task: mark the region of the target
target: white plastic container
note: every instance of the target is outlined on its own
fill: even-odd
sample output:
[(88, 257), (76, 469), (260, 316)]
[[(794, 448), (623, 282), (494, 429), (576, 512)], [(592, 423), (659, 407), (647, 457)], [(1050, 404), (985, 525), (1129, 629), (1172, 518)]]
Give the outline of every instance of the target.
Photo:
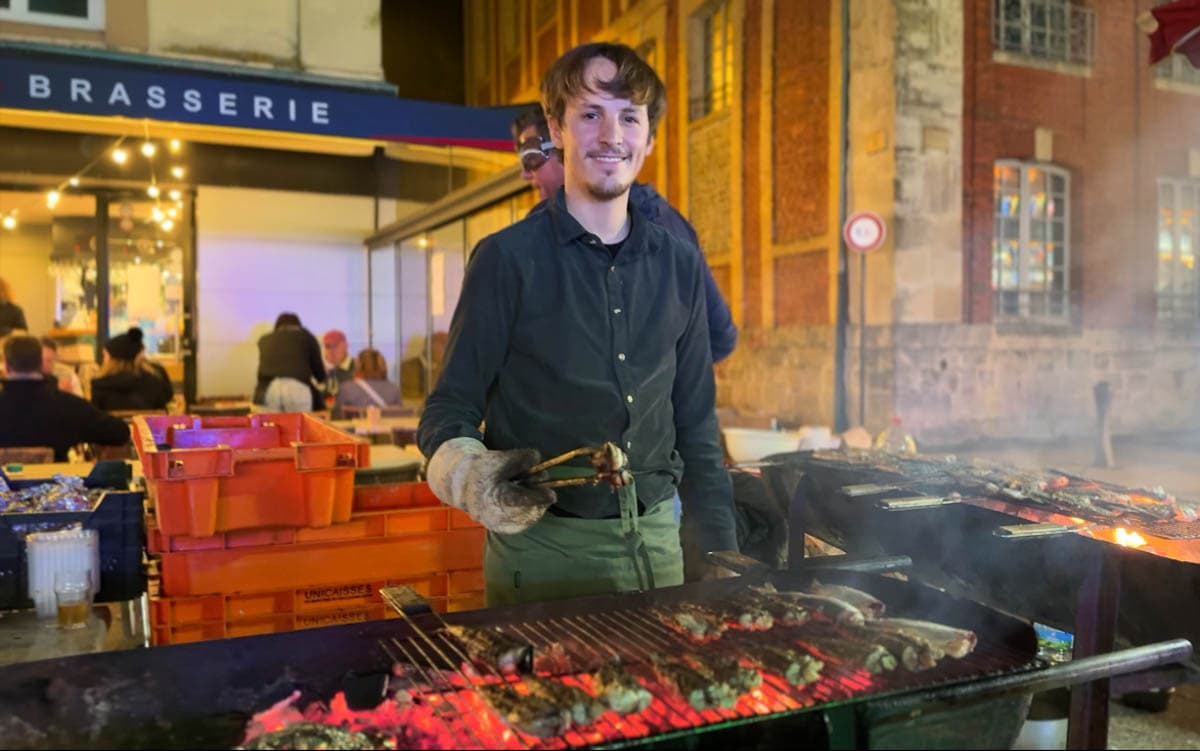
[(93, 596), (99, 589), (100, 577), (99, 536), (95, 530), (76, 528), (54, 532), (31, 533), (26, 539), (27, 573), (27, 590), (36, 607), (39, 618), (52, 618), (58, 615), (54, 589), (56, 571), (88, 570), (90, 574)]

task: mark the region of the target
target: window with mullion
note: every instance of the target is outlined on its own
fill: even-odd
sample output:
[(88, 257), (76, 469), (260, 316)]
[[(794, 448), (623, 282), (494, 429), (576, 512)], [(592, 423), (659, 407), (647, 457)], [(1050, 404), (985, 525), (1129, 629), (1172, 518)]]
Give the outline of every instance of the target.
[(1157, 280), (1156, 287), (1158, 317), (1163, 320), (1195, 321), (1200, 316), (1200, 284), (1197, 278), (1196, 258), (1198, 234), (1197, 212), (1200, 208), (1200, 181), (1163, 178), (1159, 180), (1158, 191)]
[(992, 256), (992, 283), (995, 317), (1000, 318), (1025, 318), (1063, 320), (1069, 316), (1069, 226), (1068, 197), (1069, 175), (1065, 170), (1036, 163), (1002, 160), (994, 164), (994, 210)]

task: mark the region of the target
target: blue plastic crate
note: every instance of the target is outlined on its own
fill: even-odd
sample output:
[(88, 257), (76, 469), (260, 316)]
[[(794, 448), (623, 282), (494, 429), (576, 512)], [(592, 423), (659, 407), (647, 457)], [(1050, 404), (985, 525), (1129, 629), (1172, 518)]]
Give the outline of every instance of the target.
[[(127, 600), (139, 597), (146, 590), (146, 577), (142, 562), (145, 540), (143, 492), (126, 490), (131, 472), (129, 465), (123, 462), (99, 462), (84, 481), (88, 488), (123, 488), (106, 491), (93, 511), (0, 514), (0, 609), (28, 608), (34, 606), (27, 592), (25, 540), (19, 529), (47, 525), (65, 526), (79, 522), (86, 529), (95, 529), (99, 535), (100, 589), (95, 599), (100, 602)], [(46, 480), (7, 480), (8, 486), (17, 489), (44, 484)]]

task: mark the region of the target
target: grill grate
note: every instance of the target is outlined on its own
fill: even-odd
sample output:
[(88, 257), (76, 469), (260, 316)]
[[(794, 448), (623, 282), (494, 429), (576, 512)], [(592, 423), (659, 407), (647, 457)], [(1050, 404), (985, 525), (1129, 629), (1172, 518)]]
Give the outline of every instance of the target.
[(808, 646), (826, 661), (820, 680), (801, 689), (790, 685), (783, 678), (764, 671), (762, 686), (741, 696), (732, 708), (695, 709), (670, 690), (659, 685), (648, 665), (655, 656), (695, 653), (710, 662), (713, 657), (734, 657), (753, 663), (755, 648), (767, 644), (796, 646), (805, 644), (805, 636), (832, 633), (834, 625), (819, 620), (799, 627), (778, 626), (765, 632), (729, 631), (721, 638), (700, 646), (660, 622), (654, 614), (635, 606), (528, 620), (496, 626), (510, 636), (533, 645), (536, 654), (565, 656), (573, 670), (555, 670), (553, 664), (535, 664), (535, 671), (594, 694), (590, 672), (611, 658), (618, 658), (654, 697), (644, 712), (622, 716), (608, 710), (592, 725), (574, 727), (558, 738), (539, 738), (509, 727), (473, 687), (507, 680), (519, 694), (529, 693), (518, 678), (501, 676), (495, 669), (476, 674), (462, 666), (472, 664), (453, 637), (439, 629), (426, 632), (413, 620), (413, 634), (380, 643), (391, 661), (408, 667), (419, 684), (408, 690), (416, 703), (425, 705), (442, 732), (433, 731), (448, 744), (486, 748), (567, 748), (660, 737), (810, 710), (834, 702), (932, 687), (960, 680), (1018, 672), (1030, 668), (1032, 656), (981, 633), (974, 653), (963, 659), (944, 658), (935, 669), (912, 673), (900, 668), (878, 675), (838, 663)]

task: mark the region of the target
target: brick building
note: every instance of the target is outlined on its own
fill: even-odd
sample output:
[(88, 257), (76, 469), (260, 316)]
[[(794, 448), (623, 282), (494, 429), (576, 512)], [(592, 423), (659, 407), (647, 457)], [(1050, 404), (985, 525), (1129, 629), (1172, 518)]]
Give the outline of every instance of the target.
[[(1099, 3), (1062, 0), (829, 0), (660, 0), (465, 0), (468, 104), (533, 101), (540, 75), (559, 52), (588, 39), (619, 39), (641, 50), (667, 82), (671, 107), (644, 175), (691, 219), (743, 333), (737, 351), (718, 368), (720, 404), (794, 423), (834, 423), (842, 176), (845, 170), (845, 213), (867, 208), (884, 216), (890, 230), (884, 247), (867, 257), (848, 257), (845, 393), (848, 419), (877, 429), (896, 414), (928, 445), (1007, 437), (1040, 438), (1088, 433), (1095, 423), (1092, 385), (1105, 380), (1114, 387), (1114, 429), (1123, 433), (1188, 426), (1197, 414), (1197, 289), (1193, 254), (1200, 168), (1200, 134), (1181, 125), (1200, 111), (1200, 78), (1180, 59), (1149, 68), (1148, 43), (1133, 22), (1150, 0)], [(843, 67), (848, 59), (846, 160), (841, 159)]]

